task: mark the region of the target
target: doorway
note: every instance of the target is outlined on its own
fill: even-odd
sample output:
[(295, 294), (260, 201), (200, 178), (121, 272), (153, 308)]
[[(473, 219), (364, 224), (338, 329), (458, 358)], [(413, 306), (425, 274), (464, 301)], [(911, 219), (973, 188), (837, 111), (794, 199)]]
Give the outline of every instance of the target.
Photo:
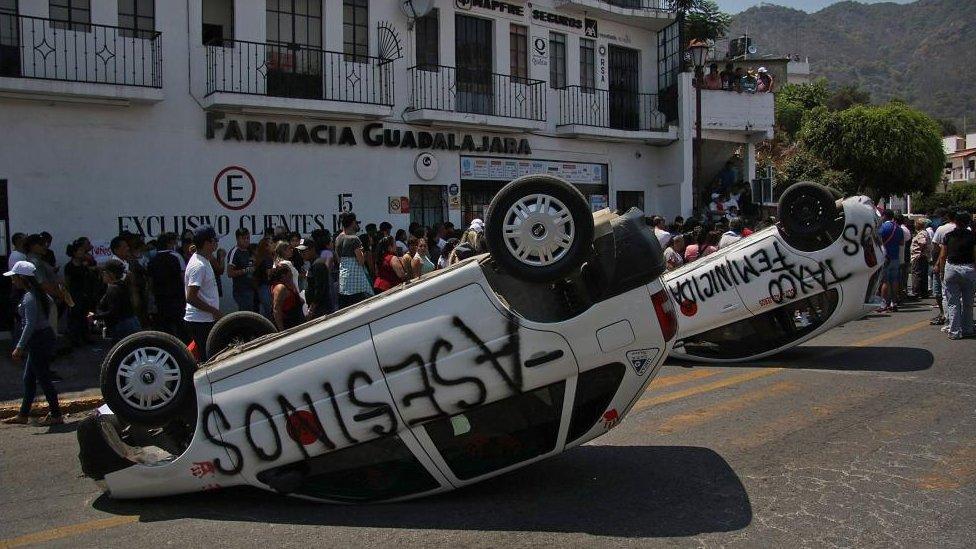
[(456, 15), (456, 70), (456, 111), (481, 114), (492, 114), (494, 110), (494, 100), (492, 76), (493, 60), (493, 26), (491, 20), (464, 15)]
[(323, 61), (322, 42), (322, 11), (321, 0), (268, 0), (266, 9), (267, 25), (267, 95), (279, 97), (318, 99), (323, 99), (322, 72)]
[(638, 93), (640, 80), (639, 67), (639, 51), (611, 45), (609, 49), (609, 91), (610, 127), (615, 129), (632, 130), (638, 130), (640, 123), (639, 100)]

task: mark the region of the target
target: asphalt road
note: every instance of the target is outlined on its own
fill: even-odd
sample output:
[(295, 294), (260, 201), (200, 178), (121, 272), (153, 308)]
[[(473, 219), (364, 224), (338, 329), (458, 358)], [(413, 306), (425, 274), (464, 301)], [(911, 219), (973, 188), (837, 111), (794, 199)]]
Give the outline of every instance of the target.
[(311, 504), (255, 490), (239, 489), (139, 502), (108, 500), (89, 479), (81, 478), (73, 429), (0, 426), (0, 547), (45, 542), (58, 546), (142, 547), (172, 545), (307, 547), (313, 543), (340, 546), (566, 546), (727, 545), (750, 546), (972, 546), (976, 529), (976, 340), (951, 342), (927, 324), (932, 310), (918, 305), (905, 312), (861, 320), (836, 329), (805, 346), (760, 364), (724, 368), (668, 364), (630, 415), (611, 433), (581, 448), (499, 478), (441, 496), (394, 505), (338, 506)]

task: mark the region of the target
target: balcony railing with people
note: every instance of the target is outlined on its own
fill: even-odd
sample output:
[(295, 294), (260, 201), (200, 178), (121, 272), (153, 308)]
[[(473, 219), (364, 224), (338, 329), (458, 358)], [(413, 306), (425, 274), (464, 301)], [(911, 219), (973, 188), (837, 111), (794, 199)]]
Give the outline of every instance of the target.
[(668, 131), (667, 117), (660, 109), (657, 94), (604, 90), (580, 86), (568, 86), (558, 90), (560, 112), (557, 126), (568, 126), (572, 125), (632, 131)]
[(0, 77), (4, 77), (157, 88), (162, 88), (162, 55), (161, 33), (99, 24), (72, 22), (54, 19), (0, 13)]
[(459, 68), (436, 65), (411, 66), (408, 70), (412, 88), (410, 111), (426, 110), (476, 114), (535, 121), (545, 121), (547, 89), (545, 81), (493, 73), (477, 68)]
[(286, 98), (334, 101), (376, 105), (392, 106), (394, 98), (394, 82), (393, 63), (388, 59), (330, 51), (294, 44), (276, 44), (234, 40), (223, 40), (206, 46), (207, 96), (218, 93), (244, 94)]

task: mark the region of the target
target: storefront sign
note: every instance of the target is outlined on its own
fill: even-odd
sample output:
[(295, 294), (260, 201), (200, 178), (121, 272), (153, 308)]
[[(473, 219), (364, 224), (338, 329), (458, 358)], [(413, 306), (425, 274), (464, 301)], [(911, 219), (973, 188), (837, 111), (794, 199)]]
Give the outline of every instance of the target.
[(501, 1), (489, 0), (455, 0), (455, 4), (458, 9), (469, 10), (473, 8), (477, 8), (504, 13), (511, 15), (524, 16), (524, 7), (519, 5)]
[(594, 19), (586, 18), (585, 21), (585, 26), (584, 33), (586, 37), (596, 39), (594, 38), (598, 38), (598, 22)]
[(459, 210), (461, 202), (460, 199), (460, 185), (456, 183), (453, 183), (448, 186), (448, 199), (449, 209), (454, 210)]
[[(308, 125), (300, 123), (225, 120), (224, 113), (208, 112), (206, 116), (206, 139), (220, 139), (224, 141), (290, 143), (357, 146), (359, 142), (353, 127), (322, 124)], [(382, 123), (371, 123), (363, 126), (360, 133), (361, 142), (370, 147), (378, 147), (441, 150), (528, 155), (532, 153), (528, 140), (522, 139), (481, 136), (476, 137), (470, 134), (420, 131), (385, 128)]]
[(584, 21), (576, 18), (564, 15), (547, 12), (540, 10), (533, 10), (532, 15), (533, 19), (542, 22), (575, 29), (584, 29)]
[(605, 84), (607, 81), (607, 46), (601, 44), (598, 49), (598, 59), (600, 82)]
[(533, 66), (547, 67), (548, 65), (549, 54), (548, 45), (548, 37), (542, 36), (533, 36), (531, 61)]
[(461, 157), (461, 179), (472, 180), (509, 181), (525, 175), (542, 174), (548, 174), (558, 177), (575, 184), (607, 184), (607, 172), (605, 164), (600, 164), (538, 160), (529, 160), (494, 158), (469, 157)]
[(426, 182), (432, 180), (436, 177), (439, 168), (439, 164), (436, 158), (433, 154), (425, 152), (420, 154), (415, 161), (415, 171), (418, 177)]
[(604, 209), (608, 207), (608, 199), (607, 195), (595, 195), (597, 194), (589, 196), (591, 211), (595, 212)]

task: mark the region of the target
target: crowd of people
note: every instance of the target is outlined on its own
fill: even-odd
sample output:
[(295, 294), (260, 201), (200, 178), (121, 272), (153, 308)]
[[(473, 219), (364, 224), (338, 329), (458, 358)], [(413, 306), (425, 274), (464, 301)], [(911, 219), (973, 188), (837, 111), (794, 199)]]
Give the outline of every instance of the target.
[(718, 64), (714, 62), (708, 65), (708, 70), (702, 78), (702, 89), (732, 91), (740, 93), (765, 93), (774, 92), (774, 78), (764, 66), (754, 70), (741, 67), (734, 67), (733, 63), (726, 63), (724, 69), (720, 71)]
[[(14, 360), (24, 360), (24, 397), (21, 413), (7, 422), (26, 423), (38, 384), (48, 399), (50, 413), (41, 423), (51, 425), (63, 422), (53, 383), (61, 379), (50, 367), (57, 353), (90, 344), (100, 335), (115, 342), (133, 333), (150, 329), (168, 333), (187, 343), (200, 360), (207, 360), (206, 340), (216, 321), (223, 316), (220, 299), (228, 289), (238, 310), (260, 313), (282, 331), (357, 303), (373, 295), (485, 251), (484, 223), (478, 218), (460, 233), (450, 221), (425, 228), (416, 223), (395, 232), (391, 223), (367, 224), (363, 232), (354, 212), (340, 214), (341, 231), (334, 236), (327, 230), (315, 230), (306, 237), (281, 227), (256, 239), (245, 228), (235, 231), (231, 248), (223, 249), (213, 227), (199, 227), (179, 235), (166, 233), (151, 241), (127, 232), (111, 239), (111, 257), (97, 262), (91, 240), (81, 236), (66, 247), (63, 264), (51, 247), (53, 237), (46, 232), (34, 235), (14, 234), (8, 264), (15, 329)], [(230, 288), (224, 288), (223, 275), (230, 279)]]
[[(218, 235), (212, 227), (199, 227), (182, 235), (164, 234), (148, 242), (138, 235), (123, 233), (110, 241), (111, 257), (97, 263), (89, 238), (78, 238), (65, 249), (66, 260), (59, 265), (50, 234), (13, 234), (8, 269), (15, 322), (13, 359), (24, 360), (24, 397), (21, 413), (6, 422), (26, 423), (38, 384), (49, 402), (50, 413), (41, 423), (49, 425), (62, 422), (54, 383), (60, 378), (49, 368), (59, 346), (73, 348), (91, 343), (98, 332), (115, 342), (137, 331), (151, 329), (168, 333), (186, 342), (202, 361), (207, 359), (206, 341), (216, 321), (222, 316), (221, 297), (226, 290), (221, 279), (225, 272), (231, 283), (229, 290), (237, 309), (262, 314), (281, 331), (347, 307), (438, 269), (487, 251), (483, 221), (476, 219), (462, 232), (448, 222), (425, 228), (413, 222), (408, 230), (395, 230), (390, 222), (361, 226), (354, 212), (339, 215), (340, 232), (317, 230), (304, 237), (281, 226), (255, 239), (246, 229), (236, 230), (230, 249), (221, 248)], [(938, 210), (929, 218), (910, 219), (885, 210), (879, 234), (885, 252), (879, 312), (896, 312), (901, 301), (934, 297), (939, 313), (933, 320), (952, 340), (974, 336), (972, 304), (976, 285), (974, 223), (969, 211)], [(658, 215), (647, 219), (662, 247), (668, 271), (692, 263), (776, 223), (775, 219), (740, 218), (732, 207), (720, 212), (713, 208), (697, 219), (675, 218), (671, 224)]]

